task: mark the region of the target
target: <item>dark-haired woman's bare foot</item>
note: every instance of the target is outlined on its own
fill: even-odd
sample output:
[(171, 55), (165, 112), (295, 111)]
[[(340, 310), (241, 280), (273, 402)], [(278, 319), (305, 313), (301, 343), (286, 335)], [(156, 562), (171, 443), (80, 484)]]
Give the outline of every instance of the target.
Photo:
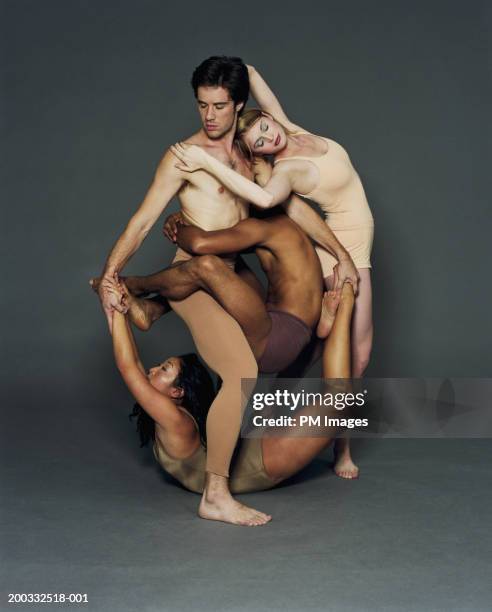
[(323, 339), (328, 336), (332, 328), (341, 297), (341, 290), (336, 291), (334, 290), (326, 291), (323, 297), (320, 319), (316, 330), (317, 338)]
[(271, 520), (271, 516), (244, 505), (239, 502), (232, 497), (228, 489), (227, 478), (222, 477), (215, 474), (207, 473), (207, 484), (200, 503), (198, 513), (201, 518), (219, 521), (242, 526), (260, 526), (266, 524)]

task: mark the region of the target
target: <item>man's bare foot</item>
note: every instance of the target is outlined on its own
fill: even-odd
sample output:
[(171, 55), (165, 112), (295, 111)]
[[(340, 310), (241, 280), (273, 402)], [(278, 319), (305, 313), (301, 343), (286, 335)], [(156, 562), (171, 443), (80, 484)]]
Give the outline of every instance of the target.
[(207, 485), (201, 500), (198, 512), (199, 516), (204, 519), (220, 521), (236, 525), (247, 526), (258, 526), (266, 524), (271, 520), (271, 516), (244, 505), (240, 503), (232, 497), (227, 487), (227, 479), (213, 474), (207, 473)]
[(341, 297), (341, 290), (336, 291), (331, 290), (326, 292), (323, 297), (321, 313), (320, 319), (317, 328), (316, 333), (318, 338), (323, 339), (328, 336), (332, 328)]
[(98, 277), (90, 279), (89, 283), (94, 291), (97, 293), (102, 279), (102, 277)]
[(151, 300), (147, 299), (137, 298), (127, 291), (125, 298), (125, 302), (128, 307), (128, 314), (133, 324), (142, 331), (148, 331), (152, 325), (162, 314), (162, 306)]
[(339, 438), (335, 441), (334, 448), (334, 453), (335, 461), (333, 469), (336, 475), (342, 478), (351, 479), (356, 479), (359, 475), (359, 469), (352, 460), (348, 440), (345, 438)]

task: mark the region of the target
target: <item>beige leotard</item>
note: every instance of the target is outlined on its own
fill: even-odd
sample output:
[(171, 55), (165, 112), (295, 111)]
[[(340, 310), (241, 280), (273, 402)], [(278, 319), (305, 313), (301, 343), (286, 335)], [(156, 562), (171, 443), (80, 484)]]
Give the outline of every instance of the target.
[[(229, 483), (231, 493), (243, 493), (263, 490), (273, 487), (278, 482), (268, 476), (263, 465), (261, 438), (256, 438), (240, 439), (237, 451), (232, 459)], [(170, 456), (157, 436), (156, 436), (153, 447), (154, 456), (163, 469), (189, 490), (198, 493), (202, 493), (204, 489), (207, 457), (205, 449), (202, 445), (190, 456), (184, 459), (177, 459)], [(198, 425), (191, 414), (187, 413), (193, 420), (198, 430)]]
[[(320, 137), (325, 141), (327, 146), (326, 152), (319, 156), (306, 156), (298, 155), (276, 159), (274, 163), (293, 160), (301, 160), (311, 162), (319, 171), (319, 181), (316, 187), (307, 193), (297, 193), (316, 202), (325, 214), (325, 220), (335, 234), (338, 239), (350, 254), (357, 268), (371, 268), (370, 255), (372, 246), (374, 227), (374, 222), (360, 178), (352, 164), (348, 155), (344, 148), (336, 142), (328, 138)], [(321, 247), (315, 247), (322, 265), (324, 277), (330, 276), (337, 261), (331, 254)], [(306, 134), (313, 135), (306, 131), (298, 131), (293, 135)]]

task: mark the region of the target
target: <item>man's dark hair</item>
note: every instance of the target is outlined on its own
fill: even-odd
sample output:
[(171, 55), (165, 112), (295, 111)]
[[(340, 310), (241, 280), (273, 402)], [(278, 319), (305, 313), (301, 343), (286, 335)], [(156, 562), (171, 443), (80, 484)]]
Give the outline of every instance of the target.
[(248, 99), (249, 93), (249, 78), (247, 68), (240, 57), (216, 56), (212, 56), (204, 61), (194, 70), (191, 81), (196, 98), (197, 96), (198, 87), (202, 86), (215, 87), (222, 87), (228, 90), (231, 97), (235, 104), (243, 102), (245, 106)]

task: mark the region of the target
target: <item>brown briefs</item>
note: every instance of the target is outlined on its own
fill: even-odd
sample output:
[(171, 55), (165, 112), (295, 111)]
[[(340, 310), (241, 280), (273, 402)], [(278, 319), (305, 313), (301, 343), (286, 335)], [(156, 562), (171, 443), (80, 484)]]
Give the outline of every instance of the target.
[[(243, 493), (263, 490), (271, 488), (279, 482), (268, 476), (263, 465), (262, 448), (261, 438), (241, 438), (232, 461), (229, 482), (231, 493)], [(162, 468), (182, 484), (185, 488), (197, 493), (202, 493), (205, 485), (206, 465), (206, 451), (202, 445), (189, 457), (184, 459), (174, 459), (165, 450), (157, 435), (153, 447), (154, 455)]]
[(299, 318), (287, 312), (274, 309), (271, 304), (266, 304), (272, 323), (272, 325), (264, 352), (258, 360), (258, 367), (260, 372), (265, 373), (276, 373), (283, 370), (293, 362), (304, 348), (311, 341), (312, 332), (311, 328)]

